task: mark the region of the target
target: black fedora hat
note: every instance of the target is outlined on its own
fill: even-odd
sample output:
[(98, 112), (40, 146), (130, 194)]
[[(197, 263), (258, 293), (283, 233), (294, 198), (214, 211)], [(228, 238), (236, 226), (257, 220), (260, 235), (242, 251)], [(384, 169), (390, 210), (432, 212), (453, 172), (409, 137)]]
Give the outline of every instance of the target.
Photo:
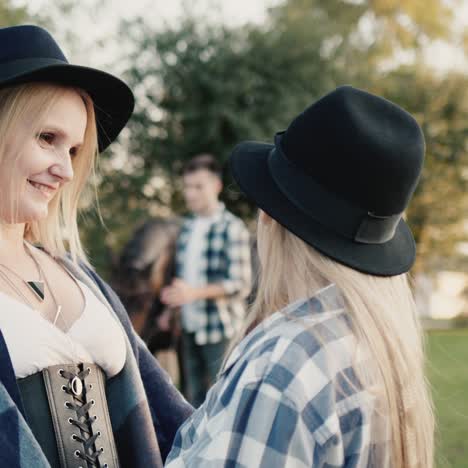
[(0, 88), (31, 82), (49, 82), (81, 88), (87, 92), (93, 99), (97, 121), (99, 150), (103, 151), (118, 135), (132, 114), (134, 103), (133, 93), (124, 82), (110, 74), (91, 68), (69, 64), (65, 56), (58, 45), (48, 31), (40, 27), (32, 25), (21, 25), (12, 27), (0, 28)]
[(422, 169), (425, 147), (423, 134), (415, 119), (403, 109), (385, 99), (349, 86), (341, 86), (314, 103), (292, 121), (287, 130), (276, 135), (274, 145), (256, 142), (243, 142), (235, 147), (230, 159), (230, 165), (233, 176), (243, 192), (264, 211), (293, 233), (330, 258), (365, 273), (382, 276), (397, 275), (408, 271), (415, 261), (415, 243), (411, 232), (402, 216), (416, 187)]

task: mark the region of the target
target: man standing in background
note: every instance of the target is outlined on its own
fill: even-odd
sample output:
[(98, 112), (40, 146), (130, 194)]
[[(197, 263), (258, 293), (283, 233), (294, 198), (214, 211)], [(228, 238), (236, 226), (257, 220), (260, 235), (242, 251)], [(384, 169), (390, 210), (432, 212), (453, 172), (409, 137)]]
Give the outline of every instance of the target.
[(170, 307), (181, 307), (182, 345), (183, 349), (182, 356), (188, 400), (196, 407), (203, 403), (208, 389), (213, 382), (219, 369), (230, 338), (241, 328), (245, 314), (245, 299), (251, 290), (251, 266), (249, 236), (246, 226), (242, 221), (227, 210), (219, 200), (222, 184), (221, 168), (214, 157), (206, 153), (191, 159), (183, 169), (183, 191), (187, 207), (191, 214), (184, 222), (177, 241), (176, 252), (176, 275), (171, 284), (162, 291), (161, 300)]

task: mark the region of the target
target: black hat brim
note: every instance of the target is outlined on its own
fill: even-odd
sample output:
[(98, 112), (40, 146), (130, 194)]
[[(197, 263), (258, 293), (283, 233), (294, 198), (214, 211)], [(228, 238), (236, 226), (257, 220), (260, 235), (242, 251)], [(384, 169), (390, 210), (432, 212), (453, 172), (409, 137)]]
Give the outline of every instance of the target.
[[(255, 204), (287, 229), (320, 252), (340, 263), (364, 273), (380, 276), (389, 276), (398, 275), (409, 271), (414, 262), (416, 251), (414, 238), (408, 226), (404, 220), (400, 220), (394, 236), (390, 241), (380, 244), (362, 244), (340, 236), (314, 221), (297, 207), (281, 192), (271, 175), (268, 164), (268, 157), (274, 145), (255, 142), (243, 142), (236, 146), (230, 157), (230, 167), (233, 177), (241, 189)], [(326, 200), (317, 200), (317, 203), (326, 203)]]
[(134, 99), (132, 91), (123, 81), (112, 75), (96, 69), (77, 65), (73, 65), (54, 59), (23, 59), (4, 64), (0, 68), (0, 87), (10, 86), (30, 82), (48, 82), (81, 88), (87, 92), (93, 100), (95, 109), (98, 134), (98, 144), (100, 153), (115, 139), (128, 121), (133, 111), (134, 105)]

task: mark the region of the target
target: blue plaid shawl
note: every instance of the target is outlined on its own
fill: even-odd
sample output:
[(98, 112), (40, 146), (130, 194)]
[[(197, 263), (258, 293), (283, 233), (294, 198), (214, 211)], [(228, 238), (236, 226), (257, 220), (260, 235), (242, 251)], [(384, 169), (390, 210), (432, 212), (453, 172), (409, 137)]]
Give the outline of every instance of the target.
[[(126, 334), (127, 355), (124, 367), (119, 374), (108, 380), (107, 395), (110, 416), (120, 460), (122, 467), (140, 468), (161, 467), (170, 449), (177, 429), (193, 410), (171, 383), (166, 374), (161, 368), (134, 331), (124, 308), (117, 296), (111, 289), (95, 272), (84, 266), (80, 268), (65, 258), (62, 263), (79, 279), (87, 284), (104, 303), (110, 307), (120, 322)], [(0, 329), (0, 466), (11, 468), (45, 468), (50, 466), (26, 422), (13, 368), (5, 341)]]

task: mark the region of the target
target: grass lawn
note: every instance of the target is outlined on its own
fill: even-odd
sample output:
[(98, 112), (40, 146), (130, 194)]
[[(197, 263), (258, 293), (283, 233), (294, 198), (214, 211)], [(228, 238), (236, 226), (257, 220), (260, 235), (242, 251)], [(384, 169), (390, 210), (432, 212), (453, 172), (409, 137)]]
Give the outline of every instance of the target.
[(438, 428), (436, 434), (436, 468), (468, 468), (468, 328), (446, 331), (431, 331), (428, 335), (428, 347), (429, 365), (428, 374), (432, 387), (433, 397), (436, 409), (437, 424)]

